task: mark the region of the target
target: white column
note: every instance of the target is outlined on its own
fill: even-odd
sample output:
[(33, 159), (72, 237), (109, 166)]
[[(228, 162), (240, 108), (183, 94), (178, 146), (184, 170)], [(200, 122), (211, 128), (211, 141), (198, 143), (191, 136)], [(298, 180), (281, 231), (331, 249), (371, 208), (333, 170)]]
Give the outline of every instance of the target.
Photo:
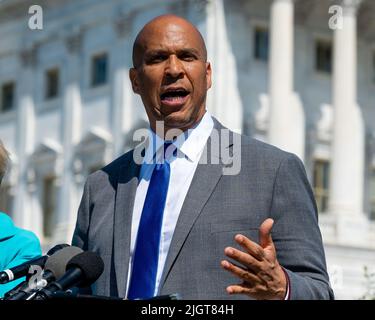
[(119, 156), (124, 152), (125, 138), (125, 133), (131, 130), (137, 119), (134, 113), (133, 96), (134, 95), (129, 77), (129, 69), (133, 62), (127, 60), (126, 57), (130, 57), (131, 55), (123, 53), (130, 53), (132, 50), (132, 43), (129, 38), (132, 28), (133, 21), (135, 13), (131, 14), (120, 14), (115, 21), (114, 25), (117, 37), (113, 52), (113, 65), (115, 66), (113, 82), (112, 103), (112, 117), (113, 149), (113, 159)]
[(63, 147), (62, 160), (63, 166), (60, 181), (60, 187), (58, 221), (55, 234), (55, 241), (70, 241), (74, 230), (77, 214), (78, 205), (80, 200), (80, 196), (75, 179), (75, 173), (73, 169), (73, 164), (75, 147), (78, 143), (80, 138), (81, 120), (81, 107), (80, 76), (82, 69), (82, 62), (80, 57), (81, 41), (81, 35), (80, 31), (75, 31), (66, 38), (66, 46), (68, 52), (66, 70), (66, 80), (63, 92), (62, 127), (62, 141)]
[(364, 126), (361, 111), (357, 103), (357, 49), (356, 12), (359, 2), (353, 0), (349, 1), (345, 0), (340, 2), (343, 9), (343, 28), (334, 30), (334, 56), (333, 79), (333, 104), (334, 110), (331, 171), (330, 182), (330, 211), (336, 215), (362, 219), (363, 217), (363, 195), (364, 173)]
[[(212, 88), (208, 91), (207, 102), (207, 109), (224, 125), (237, 132), (242, 132), (243, 114), (241, 101), (237, 81), (237, 71), (235, 63), (235, 59), (227, 32), (223, 0), (216, 0), (208, 2), (207, 9), (207, 42), (208, 59), (211, 63), (212, 69)], [(226, 2), (230, 5), (230, 0)]]
[(270, 46), (269, 90), (270, 100), (270, 115), (268, 137), (270, 143), (284, 150), (294, 153), (302, 159), (304, 159), (305, 137), (305, 121), (303, 108), (296, 98), (293, 92), (293, 72), (294, 54), (293, 50), (294, 34), (294, 7), (293, 0), (274, 0), (271, 7)]
[(119, 66), (114, 73), (113, 95), (112, 112), (112, 117), (113, 139), (113, 158), (120, 156), (124, 151), (124, 142), (125, 122), (129, 122), (129, 117), (125, 117), (125, 113), (130, 107), (130, 101), (128, 98), (129, 93), (128, 78), (128, 69), (123, 66)]
[(34, 70), (33, 68), (36, 62), (36, 48), (31, 48), (21, 52), (21, 62), (23, 69), (20, 79), (18, 92), (20, 93), (17, 110), (17, 142), (18, 174), (14, 210), (13, 216), (17, 226), (31, 230), (37, 231), (38, 227), (33, 219), (35, 212), (33, 213), (31, 192), (30, 188), (34, 185), (33, 180), (32, 171), (28, 170), (28, 160), (33, 150), (35, 126), (34, 84), (35, 80)]

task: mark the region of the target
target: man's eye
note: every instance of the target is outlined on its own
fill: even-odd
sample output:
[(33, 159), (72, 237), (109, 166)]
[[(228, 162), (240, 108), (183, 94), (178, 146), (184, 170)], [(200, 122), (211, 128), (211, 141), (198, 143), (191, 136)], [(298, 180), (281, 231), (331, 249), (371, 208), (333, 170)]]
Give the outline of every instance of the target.
[(181, 59), (185, 61), (192, 61), (196, 59), (194, 55), (188, 54), (184, 54), (180, 56), (180, 60)]
[(150, 57), (149, 62), (152, 63), (157, 63), (165, 60), (167, 58), (163, 55), (157, 55)]

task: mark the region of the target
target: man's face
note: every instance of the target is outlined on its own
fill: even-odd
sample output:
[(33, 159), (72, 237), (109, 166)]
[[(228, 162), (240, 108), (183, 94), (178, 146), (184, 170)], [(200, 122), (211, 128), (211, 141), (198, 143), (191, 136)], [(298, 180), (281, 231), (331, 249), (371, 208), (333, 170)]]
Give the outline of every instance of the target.
[(134, 68), (130, 70), (130, 76), (134, 92), (141, 96), (151, 127), (155, 130), (155, 121), (164, 121), (164, 126), (166, 131), (173, 127), (183, 130), (190, 128), (202, 118), (205, 112), (206, 91), (211, 87), (211, 69), (210, 64), (206, 62), (206, 54), (203, 42), (196, 30), (187, 27), (182, 24), (166, 23), (159, 25), (154, 28), (149, 28), (142, 37), (142, 48), (139, 52), (138, 61)]

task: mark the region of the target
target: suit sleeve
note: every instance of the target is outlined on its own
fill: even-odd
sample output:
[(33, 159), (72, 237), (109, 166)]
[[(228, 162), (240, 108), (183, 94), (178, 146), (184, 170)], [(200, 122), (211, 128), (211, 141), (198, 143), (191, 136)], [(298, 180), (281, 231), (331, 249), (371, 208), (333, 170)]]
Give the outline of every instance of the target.
[(312, 190), (308, 181), (304, 167), (298, 157), (292, 154), (289, 154), (281, 163), (278, 169), (275, 180), (271, 208), (271, 216), (275, 222), (272, 231), (273, 240), (276, 248), (277, 256), (279, 262), (286, 272), (289, 278), (290, 299), (334, 299), (333, 290), (330, 287), (326, 266), (325, 255), (320, 230), (318, 224), (318, 217), (316, 205)]
[(85, 184), (83, 194), (78, 211), (76, 224), (74, 234), (73, 233), (72, 245), (80, 248), (85, 251), (88, 250), (88, 232), (90, 220), (90, 205), (89, 178)]
[[(88, 249), (88, 233), (90, 222), (90, 185), (89, 181), (90, 177), (86, 181), (84, 188), (83, 194), (78, 211), (76, 225), (72, 241), (72, 245), (80, 248), (85, 251), (89, 250)], [(84, 288), (73, 288), (73, 291), (82, 294), (91, 295), (92, 291), (91, 287), (86, 287)]]

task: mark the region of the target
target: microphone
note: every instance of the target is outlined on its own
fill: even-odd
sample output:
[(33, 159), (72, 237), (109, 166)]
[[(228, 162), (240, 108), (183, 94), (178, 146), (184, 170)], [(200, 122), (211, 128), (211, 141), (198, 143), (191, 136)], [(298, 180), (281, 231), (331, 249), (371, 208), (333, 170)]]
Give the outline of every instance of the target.
[(44, 268), (43, 278), (45, 278), (48, 282), (48, 283), (60, 278), (65, 274), (67, 265), (71, 259), (79, 254), (83, 253), (83, 249), (73, 246), (64, 249), (59, 252), (48, 258)]
[(64, 275), (59, 279), (57, 281), (53, 282), (43, 289), (37, 292), (33, 299), (38, 300), (44, 300), (53, 297), (56, 292), (63, 291), (75, 286), (80, 287), (85, 287), (89, 286), (97, 280), (102, 273), (104, 269), (104, 264), (102, 259), (95, 253), (86, 251), (79, 254), (72, 258), (68, 263), (66, 267), (66, 271)]
[(24, 281), (23, 283), (12, 290), (5, 294), (4, 300), (27, 300), (34, 291), (41, 287), (45, 287), (49, 283), (63, 276), (65, 272), (66, 267), (69, 261), (75, 256), (84, 251), (77, 247), (72, 246), (68, 246), (55, 253), (48, 258), (43, 272), (42, 278), (35, 284), (28, 281)]
[(67, 244), (60, 244), (53, 247), (53, 248), (48, 251), (46, 255), (36, 258), (33, 259), (15, 267), (0, 272), (0, 284), (5, 284), (19, 278), (27, 275), (31, 265), (38, 265), (42, 267), (44, 266), (48, 257), (65, 247), (70, 246)]
[(57, 245), (56, 245), (47, 252), (47, 256), (51, 256), (55, 254), (57, 252), (65, 248), (70, 247), (70, 245), (68, 244), (59, 244)]

